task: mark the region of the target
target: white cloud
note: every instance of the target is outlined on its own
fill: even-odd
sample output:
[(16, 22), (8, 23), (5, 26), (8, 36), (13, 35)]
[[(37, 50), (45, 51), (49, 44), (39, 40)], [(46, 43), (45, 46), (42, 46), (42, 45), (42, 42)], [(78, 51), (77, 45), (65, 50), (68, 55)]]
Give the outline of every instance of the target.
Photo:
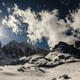
[[(37, 41), (41, 41), (42, 37), (45, 36), (47, 38), (49, 46), (52, 47), (60, 41), (70, 42), (70, 44), (73, 40), (74, 42), (74, 40), (73, 36), (68, 36), (64, 33), (70, 28), (66, 26), (69, 24), (68, 22), (71, 22), (68, 20), (69, 21), (66, 23), (65, 24), (64, 20), (60, 19), (57, 17), (58, 13), (58, 10), (54, 10), (51, 12), (45, 11), (41, 11), (43, 12), (38, 13), (38, 15), (33, 11), (30, 10), (32, 9), (27, 9), (25, 10), (19, 9), (17, 5), (15, 3), (15, 6), (11, 9), (15, 10), (7, 17), (6, 16), (2, 23), (5, 25), (6, 25), (11, 28), (12, 28), (13, 32), (18, 33), (22, 31), (22, 28), (20, 28), (24, 26), (19, 26), (17, 25), (21, 25), (21, 21), (23, 23), (28, 23), (29, 27), (28, 25), (28, 29), (27, 31), (28, 35), (27, 35), (31, 43), (32, 42), (34, 45)], [(39, 15), (41, 16), (41, 20), (40, 20), (36, 17)], [(72, 24), (73, 26), (75, 25), (73, 24)]]
[(0, 10), (0, 13), (2, 13), (2, 10)]
[(72, 27), (74, 30), (79, 29), (80, 29), (80, 9), (78, 9), (78, 10), (72, 13), (71, 12), (71, 16), (73, 20), (74, 21), (70, 23)]
[[(75, 39), (77, 39), (80, 40), (80, 9), (77, 9), (75, 11), (72, 12), (70, 12), (70, 15), (66, 17), (67, 23), (73, 29), (73, 34), (75, 35)], [(69, 20), (72, 19), (72, 20)], [(68, 17), (70, 17), (68, 18)], [(70, 18), (70, 19), (69, 18)]]
[(12, 10), (8, 7), (7, 10), (9, 12)]
[(0, 26), (0, 39), (3, 38), (8, 38), (8, 35), (6, 35), (6, 32), (4, 27)]
[(2, 5), (5, 6), (5, 4), (6, 3), (2, 2)]

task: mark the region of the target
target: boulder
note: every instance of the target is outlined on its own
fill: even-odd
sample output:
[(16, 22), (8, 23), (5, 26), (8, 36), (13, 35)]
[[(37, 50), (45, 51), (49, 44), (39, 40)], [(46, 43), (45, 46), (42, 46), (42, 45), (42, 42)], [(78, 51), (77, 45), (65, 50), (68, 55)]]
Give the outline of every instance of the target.
[(59, 77), (60, 78), (65, 79), (69, 79), (72, 78), (67, 75), (65, 74)]

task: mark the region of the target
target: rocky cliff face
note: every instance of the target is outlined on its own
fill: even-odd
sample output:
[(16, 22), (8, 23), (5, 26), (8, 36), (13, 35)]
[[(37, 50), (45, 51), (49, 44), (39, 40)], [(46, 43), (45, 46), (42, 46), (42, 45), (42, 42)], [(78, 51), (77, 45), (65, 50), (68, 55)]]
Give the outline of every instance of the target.
[[(68, 44), (64, 42), (60, 42), (56, 45), (55, 46), (52, 51), (52, 52), (57, 51), (65, 54), (69, 54), (75, 57), (80, 58), (80, 50), (77, 46), (76, 48), (77, 44), (71, 45)], [(76, 43), (76, 42), (75, 41), (75, 43)], [(79, 45), (79, 44), (78, 43), (78, 45)]]
[(13, 56), (19, 57), (20, 56), (26, 56), (30, 55), (38, 53), (37, 52), (36, 48), (37, 50), (37, 48), (34, 47), (27, 43), (21, 42), (23, 43), (19, 43), (15, 41), (11, 41), (11, 42), (4, 46), (2, 49), (5, 53), (5, 54), (9, 54)]

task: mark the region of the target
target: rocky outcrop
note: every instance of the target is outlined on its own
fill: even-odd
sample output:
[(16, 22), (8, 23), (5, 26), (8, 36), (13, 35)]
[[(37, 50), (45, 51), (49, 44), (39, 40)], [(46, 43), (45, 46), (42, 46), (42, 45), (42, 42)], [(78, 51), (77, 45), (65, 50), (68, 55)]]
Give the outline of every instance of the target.
[(65, 80), (72, 78), (65, 74), (61, 76), (58, 77), (61, 79), (67, 79)]
[(56, 45), (55, 46), (52, 51), (52, 52), (56, 51), (66, 54), (70, 54), (74, 56), (75, 57), (80, 58), (80, 50), (75, 47), (72, 45), (70, 45), (64, 42), (60, 42)]
[(39, 67), (44, 67), (48, 68), (51, 67), (55, 67), (62, 64), (74, 62), (76, 62), (80, 60), (75, 58), (71, 55), (70, 54), (66, 54), (55, 51), (56, 52), (51, 52), (46, 56), (43, 58), (39, 59), (33, 63), (35, 64), (35, 65)]
[(6, 54), (11, 55), (15, 57), (24, 56), (28, 56), (34, 54), (38, 53), (36, 52), (38, 51), (35, 49), (38, 49), (34, 47), (29, 44), (24, 42), (20, 43), (17, 42), (13, 40), (14, 41), (12, 41), (3, 47), (2, 49), (5, 53)]
[(42, 54), (46, 54), (50, 51), (42, 49), (41, 49), (31, 45), (25, 42), (23, 42), (19, 43), (14, 40), (8, 43), (8, 44), (3, 47), (2, 46), (2, 50), (3, 50), (5, 54), (9, 55), (13, 55), (11, 56), (15, 57), (28, 56), (36, 54), (40, 54), (38, 53)]
[(80, 41), (76, 40), (74, 46), (79, 49), (80, 49)]

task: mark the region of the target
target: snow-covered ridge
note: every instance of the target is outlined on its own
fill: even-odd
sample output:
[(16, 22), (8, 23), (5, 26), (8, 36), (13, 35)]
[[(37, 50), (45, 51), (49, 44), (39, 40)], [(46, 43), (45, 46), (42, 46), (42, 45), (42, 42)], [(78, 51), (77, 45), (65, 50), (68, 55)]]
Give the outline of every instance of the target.
[(64, 42), (60, 42), (56, 45), (55, 46), (51, 51), (38, 48), (27, 43), (23, 42), (19, 43), (14, 40), (10, 42), (6, 45), (2, 47), (1, 46), (1, 42), (0, 45), (0, 65), (15, 65), (28, 63), (33, 64), (36, 66), (40, 66), (51, 67), (61, 64), (65, 63), (69, 61), (77, 61), (80, 57), (79, 41), (77, 41), (76, 40), (75, 45), (70, 45)]
[[(7, 64), (8, 65), (8, 64), (13, 64), (14, 63), (14, 64), (18, 64), (19, 63), (18, 61), (20, 61), (19, 59), (22, 57), (26, 57), (26, 58), (33, 55), (36, 55), (36, 54), (42, 54), (42, 55), (48, 54), (49, 51), (48, 50), (41, 49), (31, 45), (25, 42), (18, 43), (18, 42), (14, 40), (8, 43), (8, 44), (2, 47), (1, 47), (1, 43), (0, 43), (0, 65), (6, 65)], [(27, 61), (27, 59), (23, 60), (23, 63), (25, 63)], [(15, 63), (16, 62), (16, 63)], [(22, 62), (21, 63), (22, 63)]]

